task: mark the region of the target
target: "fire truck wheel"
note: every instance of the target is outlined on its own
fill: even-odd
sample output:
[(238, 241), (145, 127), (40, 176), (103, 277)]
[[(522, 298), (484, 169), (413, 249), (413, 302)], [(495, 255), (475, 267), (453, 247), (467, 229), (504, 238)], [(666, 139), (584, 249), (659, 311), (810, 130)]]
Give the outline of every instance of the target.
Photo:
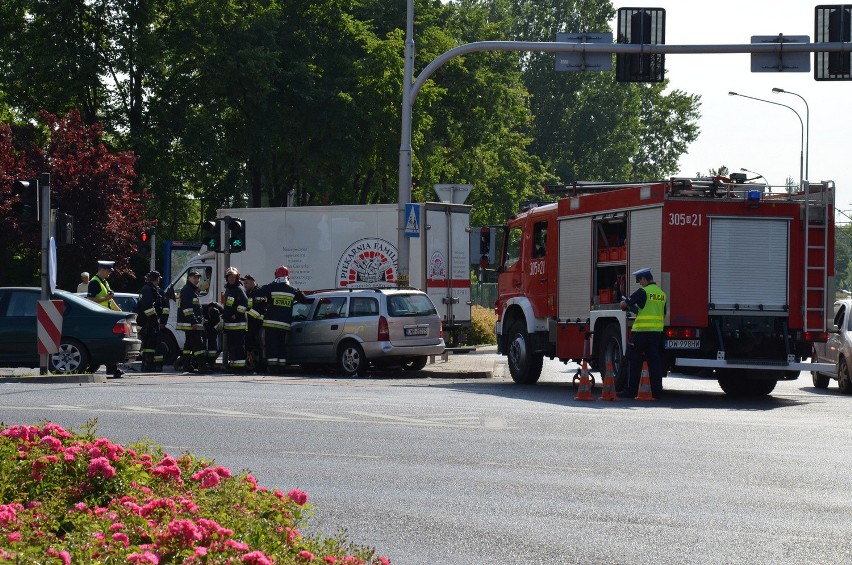
[(850, 379), (850, 375), (848, 363), (845, 358), (840, 358), (838, 362), (838, 385), (841, 392), (845, 394), (852, 394), (852, 379)]
[(723, 391), (730, 396), (738, 397), (759, 396), (765, 396), (770, 394), (774, 389), (777, 384), (777, 379), (748, 379), (738, 375), (737, 371), (733, 370), (727, 370), (725, 371), (717, 371), (718, 377), (718, 382)]
[(627, 384), (627, 375), (625, 359), (624, 360), (620, 328), (614, 324), (609, 324), (603, 330), (597, 344), (597, 363), (598, 369), (603, 376), (607, 366), (607, 362), (611, 362), (616, 390), (623, 390)]
[(509, 341), (507, 351), (508, 364), (512, 378), (517, 384), (535, 384), (540, 376), (543, 364), (543, 354), (533, 352), (524, 322), (520, 320), (513, 323), (508, 334)]

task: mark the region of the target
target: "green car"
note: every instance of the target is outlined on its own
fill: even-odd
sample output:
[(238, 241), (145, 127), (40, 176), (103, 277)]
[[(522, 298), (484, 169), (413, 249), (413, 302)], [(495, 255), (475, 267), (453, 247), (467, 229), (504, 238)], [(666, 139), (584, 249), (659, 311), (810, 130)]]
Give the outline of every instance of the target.
[[(141, 350), (141, 342), (137, 336), (134, 313), (108, 310), (86, 299), (58, 289), (50, 299), (64, 301), (60, 352), (48, 356), (48, 371), (60, 373), (75, 373), (94, 372), (101, 364), (112, 365), (133, 361), (139, 357)], [(37, 303), (41, 298), (41, 289), (33, 287), (1, 287), (0, 292), (0, 366), (35, 367), (39, 366), (37, 343)]]

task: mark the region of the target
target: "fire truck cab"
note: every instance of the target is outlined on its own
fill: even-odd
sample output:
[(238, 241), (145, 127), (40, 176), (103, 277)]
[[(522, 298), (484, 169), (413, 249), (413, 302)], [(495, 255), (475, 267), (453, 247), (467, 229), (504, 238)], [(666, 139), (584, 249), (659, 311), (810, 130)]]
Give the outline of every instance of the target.
[(648, 266), (668, 297), (664, 334), (664, 367), (712, 374), (726, 393), (734, 395), (770, 394), (778, 380), (796, 379), (801, 371), (825, 364), (808, 363), (814, 342), (826, 340), (834, 297), (834, 182), (804, 183), (802, 190), (791, 193), (748, 182), (735, 178), (680, 179), (640, 184), (573, 185), (557, 202), (531, 207), (507, 221), (498, 269), (497, 327), (498, 351), (507, 356), (511, 374), (516, 383), (537, 383), (545, 356), (567, 362), (588, 359), (593, 369), (602, 370), (611, 361), (618, 389), (624, 386), (623, 360), (634, 316), (620, 309), (619, 302), (639, 287), (629, 273)]

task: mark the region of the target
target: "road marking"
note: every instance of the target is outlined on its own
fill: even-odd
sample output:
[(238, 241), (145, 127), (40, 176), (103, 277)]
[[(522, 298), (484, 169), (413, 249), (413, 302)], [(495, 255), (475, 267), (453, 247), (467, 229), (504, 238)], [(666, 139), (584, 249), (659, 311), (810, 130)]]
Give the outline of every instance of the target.
[(381, 459), (385, 457), (381, 455), (370, 455), (354, 453), (329, 453), (319, 452), (297, 451), (285, 451), (287, 450), (277, 452), (283, 455), (292, 455), (303, 456), (307, 455), (311, 456), (330, 457), (337, 457), (350, 459), (352, 458), (375, 459)]
[(62, 410), (71, 410), (78, 411), (90, 409), (88, 407), (80, 406), (68, 405), (64, 405), (58, 404), (56, 405), (46, 405), (46, 408), (52, 408)]
[(277, 410), (281, 413), (287, 415), (292, 415), (296, 416), (300, 419), (335, 421), (349, 421), (350, 419), (345, 417), (319, 414), (315, 413), (285, 410)]
[(120, 408), (133, 412), (150, 413), (170, 414), (171, 412), (157, 408), (152, 407), (138, 406), (124, 406)]
[(259, 415), (255, 413), (249, 413), (240, 411), (223, 409), (206, 408), (200, 407), (196, 407), (195, 410), (216, 414), (236, 416), (245, 416), (258, 417)]

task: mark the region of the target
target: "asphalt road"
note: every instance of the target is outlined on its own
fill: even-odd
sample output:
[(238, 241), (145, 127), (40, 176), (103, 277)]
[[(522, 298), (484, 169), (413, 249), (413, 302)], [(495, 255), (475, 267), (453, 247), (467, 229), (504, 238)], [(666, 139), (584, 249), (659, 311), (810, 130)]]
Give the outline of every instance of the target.
[(255, 378), (174, 376), (125, 378), (104, 384), (0, 384), (0, 420), (7, 424), (52, 421), (74, 428), (97, 417), (99, 434), (125, 443), (148, 437), (174, 455), (188, 451), (238, 471), (249, 469), (264, 487), (307, 490), (316, 510), (310, 528), (328, 534), (344, 528), (350, 540), (375, 547), (397, 564), (540, 563), (792, 563), (852, 563), (851, 398), (840, 394), (834, 383), (826, 392), (812, 388), (808, 374), (796, 381), (780, 383), (772, 397), (748, 401), (728, 399), (713, 381), (682, 377), (666, 378), (667, 397), (662, 401), (578, 402), (569, 383), (576, 369), (547, 361), (543, 381), (536, 387), (520, 387), (505, 379), (403, 378), (393, 374), (354, 380), (294, 375)]

